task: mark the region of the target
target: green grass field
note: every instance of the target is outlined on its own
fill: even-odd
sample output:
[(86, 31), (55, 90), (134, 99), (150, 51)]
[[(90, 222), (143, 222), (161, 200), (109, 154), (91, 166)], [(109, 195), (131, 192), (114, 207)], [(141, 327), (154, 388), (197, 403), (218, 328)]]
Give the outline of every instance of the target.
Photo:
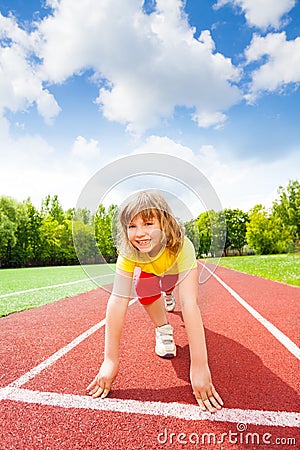
[(276, 255), (248, 256), (224, 257), (219, 260), (215, 259), (208, 259), (208, 261), (215, 262), (222, 266), (242, 272), (285, 283), (300, 287), (300, 253), (295, 254)]
[[(110, 284), (113, 280), (113, 270), (116, 265), (110, 264), (86, 266), (88, 273), (94, 277), (99, 277), (92, 281), (89, 277), (82, 266), (43, 267), (39, 268), (9, 269), (4, 269), (0, 270), (0, 317), (19, 311), (36, 307), (51, 302), (95, 289), (102, 285)], [(67, 283), (73, 283), (62, 286), (51, 287)]]
[[(32, 308), (95, 289), (101, 285), (110, 284), (113, 280), (113, 272), (115, 265), (105, 265), (86, 266), (86, 268), (79, 266), (49, 267), (17, 269), (0, 269), (0, 317), (19, 311)], [(214, 262), (222, 266), (242, 272), (247, 273), (282, 282), (300, 287), (300, 254), (257, 256), (229, 257), (219, 259), (209, 259), (208, 262)], [(99, 277), (95, 281), (91, 280), (84, 269), (93, 277)], [(52, 287), (67, 283), (73, 283), (62, 286)]]

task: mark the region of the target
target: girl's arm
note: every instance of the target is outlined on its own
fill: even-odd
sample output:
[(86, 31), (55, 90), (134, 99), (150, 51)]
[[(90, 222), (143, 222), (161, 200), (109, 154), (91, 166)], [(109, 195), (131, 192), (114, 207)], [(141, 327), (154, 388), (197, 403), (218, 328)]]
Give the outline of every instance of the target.
[(190, 369), (190, 375), (193, 392), (198, 403), (202, 410), (207, 410), (214, 412), (222, 407), (223, 401), (215, 389), (212, 383), (210, 372), (208, 364), (206, 343), (203, 325), (200, 310), (197, 302), (198, 296), (198, 279), (197, 268), (190, 271), (180, 274), (179, 291), (179, 297), (181, 302), (182, 312), (187, 334), (189, 343), (191, 364)]
[(101, 398), (105, 398), (110, 391), (112, 384), (118, 373), (119, 367), (119, 360), (120, 342), (125, 318), (130, 297), (132, 282), (132, 274), (117, 269), (112, 293), (108, 301), (106, 312), (105, 343), (104, 360), (97, 375), (87, 389), (90, 395), (94, 398), (101, 396)]

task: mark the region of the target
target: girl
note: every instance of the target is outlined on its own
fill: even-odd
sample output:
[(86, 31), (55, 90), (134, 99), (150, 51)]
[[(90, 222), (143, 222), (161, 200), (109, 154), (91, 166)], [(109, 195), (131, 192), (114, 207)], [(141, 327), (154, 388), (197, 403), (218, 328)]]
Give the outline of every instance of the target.
[[(195, 397), (201, 409), (212, 413), (222, 408), (223, 402), (212, 383), (208, 362), (204, 331), (198, 303), (198, 291), (197, 264), (193, 245), (185, 235), (182, 226), (177, 222), (164, 198), (157, 192), (151, 190), (139, 192), (128, 199), (121, 209), (119, 216), (118, 243), (117, 243), (119, 254), (116, 265), (116, 272), (113, 289), (107, 305), (106, 319), (104, 360), (97, 375), (87, 389), (88, 393), (94, 398), (107, 396), (118, 373), (120, 340), (127, 308), (131, 295), (132, 283), (135, 279), (135, 288), (138, 298), (155, 326), (156, 340), (155, 353), (162, 358), (176, 357), (176, 348), (173, 337), (173, 329), (168, 320), (166, 311), (172, 311), (175, 306), (174, 287), (178, 284), (178, 290), (190, 351), (190, 379)], [(136, 267), (140, 270), (137, 275)]]

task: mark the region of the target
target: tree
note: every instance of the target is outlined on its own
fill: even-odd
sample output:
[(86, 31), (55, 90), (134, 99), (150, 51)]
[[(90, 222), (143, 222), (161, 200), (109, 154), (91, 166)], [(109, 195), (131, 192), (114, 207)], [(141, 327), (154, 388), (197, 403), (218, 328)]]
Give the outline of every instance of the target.
[(41, 240), (40, 229), (42, 221), (42, 218), (40, 213), (37, 209), (32, 203), (30, 199), (27, 199), (24, 203), (24, 205), (28, 219), (27, 226), (27, 244), (28, 242), (27, 252), (26, 265), (36, 265), (40, 264), (40, 258)]
[(280, 217), (271, 214), (260, 204), (254, 207), (250, 212), (249, 221), (246, 226), (247, 228), (246, 236), (248, 244), (251, 247), (259, 254), (283, 253), (289, 250), (292, 244), (293, 238), (289, 230), (285, 228), (280, 218)]
[(65, 213), (56, 194), (52, 198), (48, 195), (42, 202), (40, 217), (41, 215), (41, 222), (39, 230), (41, 242), (40, 253), (40, 259), (43, 264), (57, 265), (68, 264), (74, 264), (78, 263), (76, 253), (74, 248), (72, 232), (72, 224), (74, 209), (69, 209)]
[(189, 221), (184, 223), (185, 232), (186, 236), (190, 239), (194, 246), (196, 253), (197, 257), (201, 257), (199, 252), (200, 248), (199, 229), (195, 219), (193, 219)]
[(13, 199), (9, 197), (2, 196), (0, 199), (0, 268), (2, 265), (7, 266), (10, 264), (12, 248), (13, 249), (17, 242), (16, 231), (17, 231), (18, 215), (18, 203)]
[(212, 234), (211, 233), (211, 224), (209, 214), (208, 212), (203, 212), (195, 219), (195, 223), (194, 234), (196, 230), (199, 236), (195, 235), (194, 240), (198, 243), (198, 247), (196, 249), (197, 256), (200, 257), (204, 255), (208, 255), (210, 251)]
[(96, 243), (93, 229), (91, 225), (87, 224), (80, 220), (75, 219), (73, 222), (73, 240), (79, 262), (82, 264), (90, 264), (98, 262), (103, 262), (99, 258), (99, 251)]
[(15, 246), (16, 242), (16, 238), (15, 234), (16, 230), (16, 225), (0, 210), (0, 266), (8, 264), (9, 254), (10, 250)]
[(227, 248), (233, 249), (237, 249), (240, 256), (242, 253), (242, 249), (247, 242), (246, 235), (246, 225), (249, 220), (248, 214), (239, 209), (225, 209), (224, 212), (226, 221), (227, 233), (225, 247), (225, 256)]
[(185, 226), (187, 236), (191, 239), (195, 246), (197, 258), (198, 257), (209, 255), (218, 255), (222, 254), (224, 246), (226, 234), (226, 225), (223, 212), (216, 212), (212, 210), (200, 214), (197, 218), (186, 223)]
[(86, 208), (80, 209), (82, 208), (78, 208), (75, 212), (74, 208), (73, 210), (69, 210), (69, 215), (76, 220), (81, 221), (85, 224), (87, 224), (91, 225), (93, 221), (93, 217), (91, 211)]
[(113, 234), (114, 216), (117, 210), (117, 205), (111, 205), (106, 212), (104, 205), (100, 204), (96, 212), (94, 219), (94, 223), (95, 235), (98, 247), (100, 252), (102, 256), (106, 262), (115, 262), (117, 257), (117, 253), (116, 248), (114, 243)]
[(279, 199), (273, 203), (273, 213), (275, 217), (280, 218), (282, 223), (289, 231), (294, 238), (295, 241), (300, 240), (300, 184), (297, 180), (295, 181), (290, 181), (287, 187), (285, 188), (281, 186), (278, 188)]
[(222, 256), (225, 248), (226, 242), (227, 231), (226, 226), (226, 221), (224, 211), (217, 212), (213, 211), (209, 211), (210, 215), (212, 230), (212, 234), (211, 251), (214, 256)]
[(40, 229), (41, 242), (40, 257), (44, 265), (52, 265), (61, 264), (60, 256), (61, 244), (61, 235), (63, 231), (63, 225), (61, 224), (55, 219), (50, 215), (46, 216), (48, 217), (44, 217)]

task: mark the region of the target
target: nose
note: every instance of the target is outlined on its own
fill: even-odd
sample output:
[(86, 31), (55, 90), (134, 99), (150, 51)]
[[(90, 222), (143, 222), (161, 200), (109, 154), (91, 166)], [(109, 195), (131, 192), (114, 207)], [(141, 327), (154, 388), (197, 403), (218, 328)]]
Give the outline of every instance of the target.
[(136, 237), (141, 237), (145, 236), (146, 233), (145, 228), (144, 226), (138, 226), (136, 229)]

